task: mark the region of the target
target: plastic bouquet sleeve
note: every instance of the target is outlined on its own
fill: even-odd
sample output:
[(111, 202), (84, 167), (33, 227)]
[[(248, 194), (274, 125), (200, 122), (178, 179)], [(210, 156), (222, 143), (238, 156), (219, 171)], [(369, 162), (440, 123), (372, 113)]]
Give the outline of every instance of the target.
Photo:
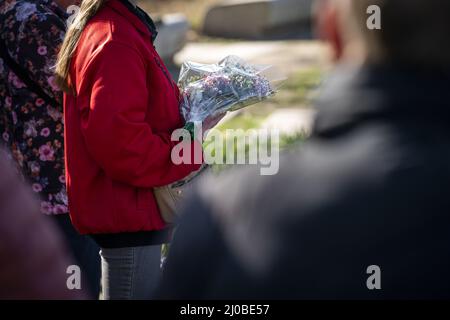
[(235, 56), (229, 56), (221, 61), (217, 64), (201, 64), (193, 62), (185, 62), (182, 66), (178, 83), (181, 93), (181, 98), (180, 111), (187, 124), (205, 121), (209, 117), (214, 117), (229, 111), (234, 111), (262, 101), (275, 94), (276, 91), (284, 79), (277, 75), (277, 70), (271, 66), (267, 66), (251, 65), (240, 58)]

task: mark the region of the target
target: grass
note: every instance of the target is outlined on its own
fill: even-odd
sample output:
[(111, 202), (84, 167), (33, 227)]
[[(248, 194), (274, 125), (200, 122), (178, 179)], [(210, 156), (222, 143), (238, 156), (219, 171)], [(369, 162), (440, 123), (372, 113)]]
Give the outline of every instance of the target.
[(217, 128), (221, 131), (225, 131), (227, 129), (243, 129), (245, 130), (259, 127), (265, 119), (267, 117), (257, 116), (253, 115), (247, 112), (242, 112), (224, 123), (219, 125)]
[[(253, 117), (248, 114), (240, 114), (216, 128), (220, 132), (222, 143), (220, 152), (222, 153), (222, 163), (217, 163), (211, 166), (214, 172), (219, 172), (234, 166), (225, 163), (231, 158), (235, 160), (238, 159), (237, 154), (245, 155), (245, 163), (249, 165), (250, 151), (256, 148), (256, 152), (259, 152), (258, 145), (254, 145), (259, 141), (259, 138), (251, 140), (245, 140), (243, 144), (239, 144), (237, 138), (234, 136), (235, 132), (231, 132), (231, 137), (226, 130), (230, 129), (241, 129), (245, 133), (252, 129), (258, 129), (264, 120), (264, 118), (258, 117)], [(297, 132), (290, 135), (283, 134), (279, 136), (278, 149), (282, 151), (298, 145), (307, 140), (307, 134), (304, 132)], [(209, 135), (204, 144), (204, 148), (206, 149), (210, 143), (216, 142)], [(272, 141), (270, 135), (268, 138), (268, 150), (271, 150)], [(216, 156), (218, 151), (213, 145), (211, 155)]]
[(317, 89), (321, 83), (323, 71), (316, 67), (295, 72), (291, 75), (289, 77), (271, 101), (278, 106), (298, 106), (309, 107), (314, 99)]
[[(237, 140), (231, 140), (224, 132), (222, 135), (223, 139), (222, 152), (222, 162), (213, 164), (211, 166), (212, 170), (217, 173), (235, 166), (235, 164), (227, 164), (227, 160), (233, 160), (232, 163), (236, 163), (238, 158), (237, 154), (239, 153), (243, 158), (245, 164), (250, 164), (250, 150), (255, 150), (257, 155), (259, 151), (259, 146), (252, 144), (247, 141), (242, 145), (238, 145)], [(274, 147), (274, 152), (284, 151), (296, 147), (307, 140), (307, 134), (300, 132), (293, 135), (281, 135), (279, 138), (278, 147)], [(272, 139), (269, 137), (267, 146), (269, 151), (272, 152), (271, 145), (272, 147)], [(216, 156), (217, 150), (213, 148), (212, 155)], [(205, 148), (209, 143), (205, 141)], [(261, 159), (257, 158), (257, 162)], [(263, 152), (266, 154), (267, 150)]]

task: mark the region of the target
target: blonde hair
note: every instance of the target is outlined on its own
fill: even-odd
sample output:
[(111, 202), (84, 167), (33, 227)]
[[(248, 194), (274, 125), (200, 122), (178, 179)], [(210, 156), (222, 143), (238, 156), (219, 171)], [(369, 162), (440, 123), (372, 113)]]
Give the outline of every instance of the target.
[(64, 91), (68, 93), (73, 93), (73, 89), (69, 78), (69, 71), (72, 58), (82, 33), (89, 20), (95, 15), (107, 0), (83, 0), (79, 12), (67, 31), (65, 37), (58, 55), (55, 71), (57, 85)]

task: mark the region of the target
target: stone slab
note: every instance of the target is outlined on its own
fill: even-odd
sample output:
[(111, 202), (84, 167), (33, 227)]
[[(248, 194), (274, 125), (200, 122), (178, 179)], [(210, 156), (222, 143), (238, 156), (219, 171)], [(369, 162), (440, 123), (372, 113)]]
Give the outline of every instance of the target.
[(271, 30), (279, 28), (284, 25), (290, 25), (294, 23), (302, 23), (310, 20), (311, 14), (312, 0), (226, 0), (219, 3), (208, 10), (204, 22), (204, 33), (211, 36), (238, 38), (258, 38), (262, 37)]

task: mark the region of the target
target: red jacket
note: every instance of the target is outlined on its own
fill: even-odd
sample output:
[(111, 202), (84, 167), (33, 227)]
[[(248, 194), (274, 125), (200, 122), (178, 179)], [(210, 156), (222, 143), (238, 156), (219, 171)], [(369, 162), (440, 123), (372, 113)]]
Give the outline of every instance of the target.
[(74, 225), (81, 234), (113, 233), (160, 230), (166, 226), (161, 218), (152, 191), (152, 187), (165, 185), (180, 179), (197, 169), (200, 165), (174, 165), (171, 160), (171, 150), (175, 144), (170, 138), (172, 131), (184, 125), (179, 112), (179, 91), (151, 42), (151, 33), (142, 21), (117, 0), (111, 0), (92, 18), (83, 31), (71, 65), (70, 78), (77, 95), (66, 94), (64, 103), (67, 183), (70, 213)]

